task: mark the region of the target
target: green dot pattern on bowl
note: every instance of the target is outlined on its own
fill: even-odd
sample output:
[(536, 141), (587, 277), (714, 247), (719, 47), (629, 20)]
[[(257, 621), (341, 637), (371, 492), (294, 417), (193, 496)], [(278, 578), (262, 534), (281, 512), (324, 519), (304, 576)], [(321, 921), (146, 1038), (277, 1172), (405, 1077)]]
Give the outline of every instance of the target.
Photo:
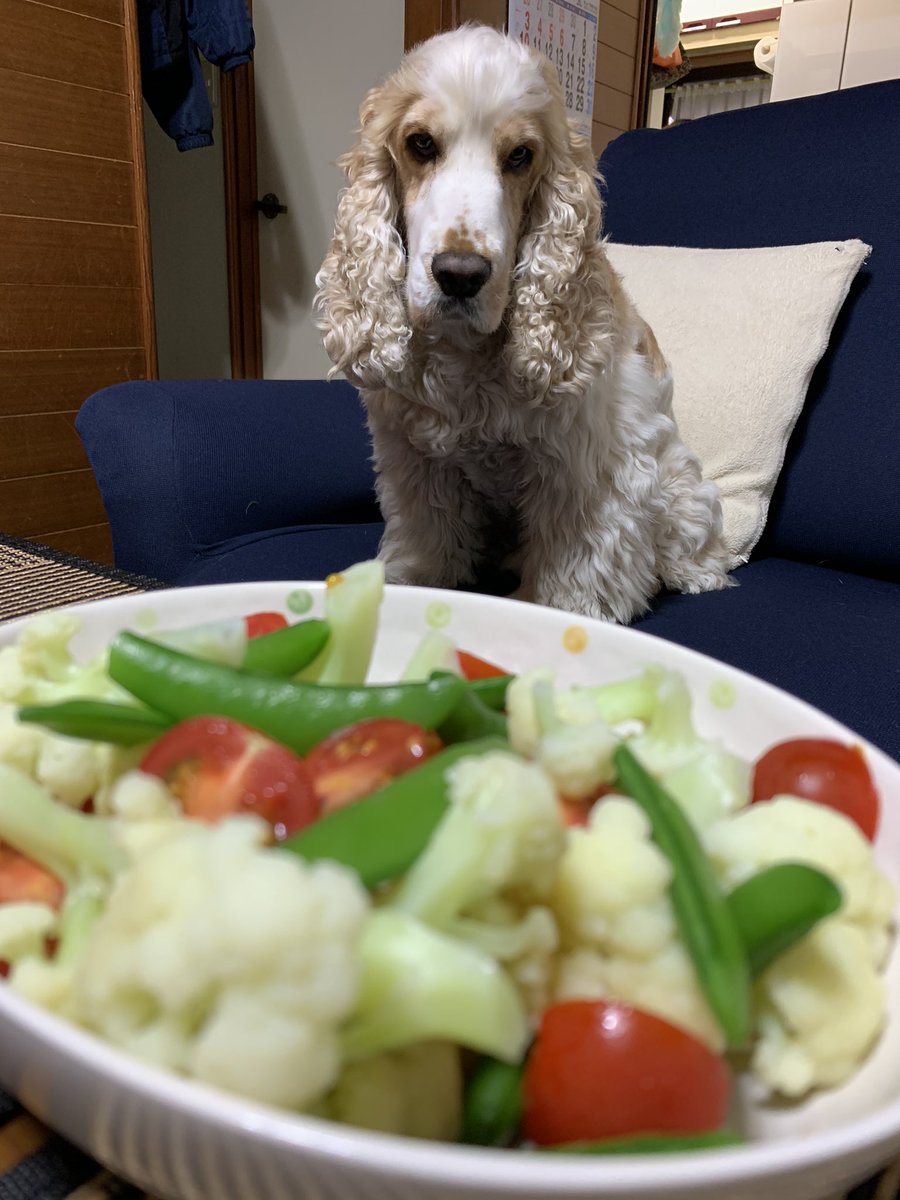
[(307, 613), (313, 607), (313, 598), (311, 593), (305, 589), (296, 589), (288, 594), (286, 598), (286, 607), (292, 613), (299, 615)]
[(157, 627), (159, 623), (159, 615), (155, 609), (143, 609), (136, 613), (134, 619), (134, 625), (138, 630), (148, 631)]
[(725, 709), (733, 707), (736, 702), (737, 694), (734, 684), (726, 680), (716, 680), (709, 686), (709, 700), (716, 708)]
[(425, 613), (425, 618), (426, 622), (431, 628), (438, 629), (446, 627), (449, 624), (452, 617), (452, 610), (450, 605), (442, 601), (436, 601), (429, 604)]

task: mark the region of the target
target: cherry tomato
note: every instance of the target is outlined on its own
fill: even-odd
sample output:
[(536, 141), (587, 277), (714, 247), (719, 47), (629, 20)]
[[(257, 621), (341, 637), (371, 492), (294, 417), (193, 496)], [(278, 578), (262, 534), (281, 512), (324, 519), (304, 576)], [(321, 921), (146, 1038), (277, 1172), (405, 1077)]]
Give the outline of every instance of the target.
[(841, 812), (855, 822), (869, 840), (874, 840), (879, 818), (879, 798), (860, 747), (825, 739), (792, 739), (773, 745), (757, 762), (754, 768), (752, 802), (767, 800), (778, 794), (788, 794), (812, 801)]
[(313, 787), (324, 812), (332, 811), (373, 792), (393, 778), (413, 768), (442, 748), (442, 741), (435, 733), (426, 731), (418, 725), (398, 718), (374, 718), (359, 722), (331, 735), (308, 753), (306, 763), (311, 775)]
[(470, 653), (463, 651), (457, 651), (457, 657), (462, 675), (468, 680), (475, 680), (503, 676), (509, 673), (490, 662)]
[(730, 1075), (725, 1062), (685, 1030), (649, 1013), (616, 1002), (576, 1000), (553, 1005), (543, 1013), (538, 1033), (526, 1064), (523, 1085), (523, 1136), (540, 1145), (556, 1145), (646, 1133), (696, 1133), (714, 1130), (724, 1122), (729, 1101)]
[(232, 719), (205, 716), (187, 719), (170, 729), (148, 748), (140, 764), (141, 770), (164, 779), (172, 792), (180, 799), (186, 816), (211, 823), (235, 812), (254, 812), (269, 822), (278, 841), (312, 823), (321, 813), (305, 761), (291, 750)]
[(276, 612), (258, 612), (245, 617), (245, 626), (248, 639), (281, 629), (286, 627), (288, 623), (287, 619), (281, 614)]
[(0, 904), (25, 901), (42, 903), (58, 909), (62, 902), (65, 890), (64, 885), (57, 877), (32, 860), (6, 844), (0, 842)]

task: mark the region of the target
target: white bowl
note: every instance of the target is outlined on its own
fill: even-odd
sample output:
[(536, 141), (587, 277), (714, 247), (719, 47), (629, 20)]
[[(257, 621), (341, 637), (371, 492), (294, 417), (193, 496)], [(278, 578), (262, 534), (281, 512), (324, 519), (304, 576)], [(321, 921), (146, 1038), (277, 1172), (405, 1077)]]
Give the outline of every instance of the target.
[[(748, 1085), (742, 1095), (748, 1146), (668, 1156), (598, 1158), (524, 1154), (421, 1142), (365, 1132), (260, 1106), (142, 1064), (0, 987), (0, 1082), (37, 1116), (121, 1176), (167, 1200), (568, 1200), (591, 1197), (607, 1200), (820, 1200), (860, 1181), (900, 1150), (900, 953), (894, 952), (887, 970), (890, 1016), (882, 1039), (865, 1065), (848, 1084), (795, 1106), (767, 1106)], [(800, 700), (727, 666), (654, 636), (508, 600), (424, 589), (387, 587), (372, 679), (389, 680), (401, 669), (428, 627), (444, 627), (460, 646), (515, 671), (538, 665), (556, 665), (561, 680), (599, 682), (623, 677), (649, 662), (681, 671), (692, 689), (697, 727), (749, 758), (786, 736), (822, 736), (853, 740), (852, 732)], [(297, 611), (311, 597), (313, 615), (321, 611), (324, 584), (264, 583), (183, 589), (132, 596), (78, 606), (84, 626), (74, 645), (85, 654), (100, 648), (123, 626), (145, 631), (263, 610)], [(858, 737), (884, 801), (876, 852), (881, 868), (900, 891), (900, 767)], [(0, 646), (14, 639), (24, 622), (0, 626)]]

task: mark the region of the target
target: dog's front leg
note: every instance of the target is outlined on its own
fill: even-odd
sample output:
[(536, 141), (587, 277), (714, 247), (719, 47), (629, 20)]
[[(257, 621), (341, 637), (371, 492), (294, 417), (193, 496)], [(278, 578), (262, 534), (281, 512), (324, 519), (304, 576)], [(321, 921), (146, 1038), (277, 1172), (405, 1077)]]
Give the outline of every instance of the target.
[(387, 582), (449, 588), (474, 580), (474, 564), (481, 545), (481, 524), (476, 500), (470, 485), (456, 465), (446, 458), (428, 457), (417, 451), (402, 434), (392, 431), (377, 433), (373, 430), (378, 498), (386, 524), (379, 551)]
[(658, 588), (652, 537), (638, 511), (630, 511), (628, 500), (612, 488), (598, 495), (598, 480), (582, 487), (574, 474), (561, 465), (534, 478), (523, 492), (520, 507), (522, 547), (521, 585), (516, 598), (605, 620), (627, 623), (647, 608), (647, 600)]

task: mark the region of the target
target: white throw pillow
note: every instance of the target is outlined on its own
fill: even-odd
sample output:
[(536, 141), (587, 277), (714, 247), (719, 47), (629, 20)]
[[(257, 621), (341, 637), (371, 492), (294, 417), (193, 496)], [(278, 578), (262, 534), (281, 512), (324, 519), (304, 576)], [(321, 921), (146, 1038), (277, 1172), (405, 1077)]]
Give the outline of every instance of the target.
[(872, 248), (858, 240), (748, 249), (705, 249), (606, 243), (607, 253), (641, 315), (650, 324), (674, 374), (674, 415), (683, 441), (701, 458), (705, 477), (718, 483), (722, 494), (725, 538), (736, 566), (745, 561), (763, 532), (770, 500), (784, 460), (787, 443), (803, 406), (811, 375), (827, 346), (832, 327), (852, 281)]

